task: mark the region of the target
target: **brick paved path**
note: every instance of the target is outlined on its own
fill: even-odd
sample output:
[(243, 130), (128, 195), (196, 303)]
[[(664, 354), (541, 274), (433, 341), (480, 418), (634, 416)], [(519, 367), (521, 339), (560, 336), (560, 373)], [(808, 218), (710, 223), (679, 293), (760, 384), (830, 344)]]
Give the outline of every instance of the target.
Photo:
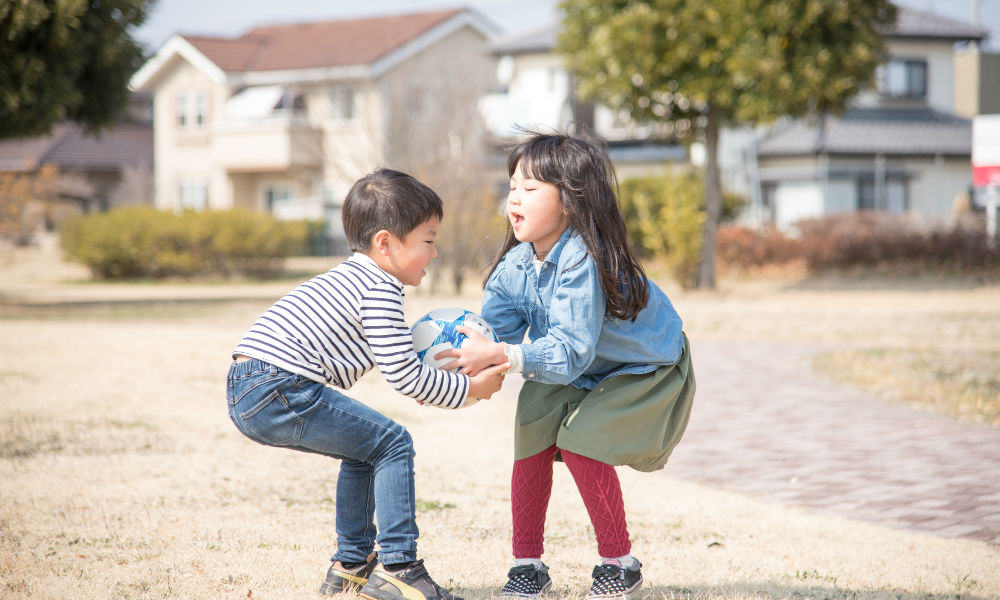
[(822, 348), (770, 343), (736, 344), (714, 341), (695, 341), (692, 353), (698, 382), (698, 391), (689, 428), (665, 469), (671, 475), (794, 505), (836, 513), (843, 516), (950, 537), (962, 537), (1000, 544), (1000, 430), (956, 421), (881, 400), (818, 375), (811, 370), (812, 356)]

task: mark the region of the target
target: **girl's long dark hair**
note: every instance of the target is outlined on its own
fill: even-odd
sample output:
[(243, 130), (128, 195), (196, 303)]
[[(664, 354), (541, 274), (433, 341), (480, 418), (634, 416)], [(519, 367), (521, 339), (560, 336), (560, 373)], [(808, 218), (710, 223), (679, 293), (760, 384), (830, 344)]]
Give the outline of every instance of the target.
[[(520, 164), (524, 176), (555, 185), (558, 189), (561, 203), (569, 218), (569, 226), (582, 237), (588, 252), (596, 263), (606, 301), (606, 316), (633, 320), (648, 301), (649, 289), (644, 270), (629, 247), (624, 220), (618, 200), (618, 180), (605, 145), (600, 141), (588, 135), (576, 137), (563, 134), (545, 134), (527, 131), (529, 137), (518, 144), (510, 151), (507, 161), (508, 176), (512, 176)], [(508, 221), (506, 236), (502, 247), (489, 269), (488, 278), (508, 251), (519, 243)]]

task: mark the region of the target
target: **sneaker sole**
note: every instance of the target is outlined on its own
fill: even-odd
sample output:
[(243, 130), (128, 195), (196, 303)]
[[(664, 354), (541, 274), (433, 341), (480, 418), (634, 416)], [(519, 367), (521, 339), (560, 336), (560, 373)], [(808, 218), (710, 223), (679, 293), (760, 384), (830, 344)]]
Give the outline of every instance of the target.
[(631, 587), (621, 593), (613, 594), (595, 594), (593, 595), (589, 594), (586, 596), (586, 600), (602, 600), (615, 599), (628, 598), (634, 591), (640, 587), (643, 582), (643, 580), (640, 575), (640, 579)]
[(396, 586), (405, 584), (406, 588), (402, 588), (399, 593), (386, 590), (386, 591), (368, 588), (364, 588), (358, 592), (359, 596), (368, 600), (426, 600), (426, 596), (416, 588), (402, 582), (391, 582)]
[(497, 596), (503, 598), (505, 597), (512, 598), (522, 598), (531, 599), (538, 598), (550, 590), (552, 585), (551, 580), (546, 583), (538, 593), (534, 594), (527, 594), (514, 592), (500, 593)]

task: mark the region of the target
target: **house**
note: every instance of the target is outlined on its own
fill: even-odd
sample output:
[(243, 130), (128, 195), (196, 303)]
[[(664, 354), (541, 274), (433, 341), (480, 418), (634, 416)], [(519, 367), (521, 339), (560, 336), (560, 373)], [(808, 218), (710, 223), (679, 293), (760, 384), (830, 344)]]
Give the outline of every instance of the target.
[(978, 44), (971, 44), (956, 51), (955, 112), (960, 116), (970, 119), (978, 115), (993, 114), (1000, 114), (1000, 53), (982, 51)]
[(785, 122), (773, 128), (756, 145), (756, 173), (750, 169), (751, 185), (758, 180), (761, 191), (755, 217), (785, 229), (801, 219), (836, 213), (873, 210), (904, 214), (931, 223), (950, 219), (960, 198), (968, 197), (971, 183), (971, 115), (957, 116), (956, 97), (962, 98), (966, 89), (956, 90), (956, 61), (964, 49), (956, 49), (956, 44), (981, 41), (986, 34), (974, 26), (920, 11), (899, 7), (896, 25), (886, 33), (888, 57), (877, 73), (877, 87), (860, 95), (843, 114)]
[[(620, 179), (661, 174), (666, 163), (687, 162), (687, 152), (684, 147), (668, 141), (655, 124), (639, 124), (605, 106), (582, 101), (577, 97), (572, 75), (565, 67), (562, 58), (554, 52), (559, 25), (552, 24), (496, 42), (491, 52), (497, 57), (497, 82), (481, 100), (480, 107), (487, 128), (501, 146), (517, 136), (520, 128), (548, 131), (567, 131), (572, 128), (587, 127), (608, 143), (609, 151)], [(502, 169), (503, 158), (494, 159), (494, 167)], [(506, 172), (501, 175), (506, 190)]]
[(236, 38), (175, 35), (133, 76), (132, 89), (149, 92), (154, 98), (156, 206), (167, 210), (245, 208), (272, 212), (280, 218), (325, 219), (333, 237), (342, 236), (339, 226), (339, 205), (353, 181), (380, 165), (416, 173), (430, 172), (443, 158), (460, 155), (476, 145), (475, 104), (491, 83), (495, 62), (488, 49), (499, 29), (473, 9), (456, 9), (401, 15), (257, 27)]
[[(959, 107), (973, 103), (968, 85), (984, 90), (973, 100), (983, 106), (994, 106), (1000, 96), (992, 92), (1000, 78), (989, 74), (991, 55), (975, 56), (981, 75), (971, 84), (956, 82), (956, 69), (963, 69), (961, 43), (982, 40), (985, 35), (978, 27), (899, 6), (897, 24), (886, 33), (889, 57), (878, 73), (878, 88), (862, 94), (843, 115), (789, 121), (758, 130), (725, 128), (720, 135), (719, 159), (723, 188), (751, 199), (745, 219), (756, 223), (768, 222), (787, 227), (799, 219), (846, 211), (883, 210), (906, 213), (929, 220), (950, 217), (955, 198), (968, 192), (970, 182), (971, 123)], [(639, 124), (606, 107), (583, 104), (574, 96), (572, 77), (554, 50), (558, 24), (498, 43), (493, 50), (498, 56), (498, 87), (485, 97), (481, 106), (492, 133), (502, 138), (512, 135), (511, 124), (563, 129), (573, 122), (587, 125), (608, 142), (621, 178), (661, 172), (666, 164), (699, 159), (699, 144), (693, 144), (690, 151), (661, 141), (655, 126)]]
[[(41, 136), (0, 140), (0, 179), (4, 176), (36, 178), (43, 167), (54, 168), (55, 182), (49, 199), (44, 202), (35, 201), (29, 212), (37, 216), (44, 215), (43, 222), (23, 224), (28, 235), (41, 227), (52, 230), (65, 215), (87, 213), (122, 205), (152, 203), (153, 153), (153, 126), (138, 113), (133, 113), (113, 127), (96, 134), (88, 134), (81, 125), (67, 121), (58, 123), (46, 134)], [(145, 100), (140, 96), (132, 101), (140, 111)]]

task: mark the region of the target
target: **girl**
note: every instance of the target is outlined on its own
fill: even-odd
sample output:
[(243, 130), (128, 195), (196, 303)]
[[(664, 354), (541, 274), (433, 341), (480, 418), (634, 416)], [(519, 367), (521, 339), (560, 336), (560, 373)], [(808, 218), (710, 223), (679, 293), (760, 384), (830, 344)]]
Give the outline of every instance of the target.
[(514, 564), (500, 595), (534, 599), (552, 586), (547, 567), (542, 563), (544, 522), (552, 485), (553, 461), (560, 458), (570, 470), (587, 509), (596, 535), (600, 563), (593, 570), (589, 598), (624, 598), (642, 584), (641, 563), (632, 555), (621, 490), (614, 465), (627, 465), (642, 472), (661, 469), (686, 428), (695, 391), (695, 380), (683, 324), (665, 294), (647, 278), (628, 246), (624, 221), (616, 199), (617, 179), (605, 147), (592, 139), (530, 132), (528, 138), (514, 148), (507, 159), (510, 187), (506, 208), (509, 224), (505, 243), (491, 267), (484, 289), (482, 313), (502, 342), (497, 344), (466, 329), (471, 339), (463, 349), (446, 351), (465, 372), (472, 375), (491, 365), (512, 362), (511, 372), (521, 372), (525, 380), (516, 407), (515, 454), (511, 486)]

